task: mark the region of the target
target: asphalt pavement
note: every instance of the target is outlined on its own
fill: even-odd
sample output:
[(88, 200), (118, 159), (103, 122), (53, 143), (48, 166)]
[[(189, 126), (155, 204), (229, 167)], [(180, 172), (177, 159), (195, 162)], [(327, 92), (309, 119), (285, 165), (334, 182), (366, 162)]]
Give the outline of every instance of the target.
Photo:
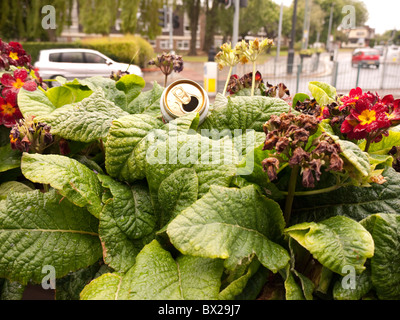
[[(271, 57), (263, 64), (256, 66), (261, 73), (265, 82), (275, 85), (282, 82), (288, 87), (292, 96), (298, 92), (303, 92), (309, 94), (308, 85), (309, 81), (317, 81), (326, 82), (336, 87), (339, 93), (345, 94), (357, 86), (361, 87), (365, 91), (369, 91), (378, 92), (382, 97), (386, 94), (393, 94), (396, 98), (400, 98), (400, 63), (395, 63), (381, 64), (379, 68), (361, 68), (360, 70), (351, 66), (351, 52), (339, 52), (337, 56), (337, 76), (335, 76), (335, 63), (331, 61), (329, 53), (322, 53), (319, 58), (315, 55), (309, 58), (304, 58), (301, 64), (301, 58), (296, 54), (294, 63), (291, 74), (287, 74), (287, 57), (283, 56), (276, 60), (275, 57)], [(169, 76), (167, 85), (178, 79), (190, 79), (197, 82), (204, 87), (204, 62), (184, 62), (184, 69), (179, 73), (173, 73)], [(157, 81), (160, 85), (164, 85), (164, 75), (157, 69), (150, 70), (146, 68), (144, 70), (144, 79), (146, 83), (145, 91), (151, 89), (154, 81)], [(217, 92), (222, 92), (228, 72), (228, 67), (217, 71)], [(247, 73), (252, 71), (252, 64), (240, 65), (236, 67), (235, 72), (239, 77)], [(210, 95), (210, 100), (213, 101), (213, 95)]]

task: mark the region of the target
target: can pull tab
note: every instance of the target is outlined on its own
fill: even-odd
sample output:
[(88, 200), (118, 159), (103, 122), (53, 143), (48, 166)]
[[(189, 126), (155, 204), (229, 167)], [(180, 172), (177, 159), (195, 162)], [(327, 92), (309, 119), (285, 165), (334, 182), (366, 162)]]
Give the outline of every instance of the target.
[(172, 89), (172, 94), (183, 104), (188, 104), (191, 100), (191, 96), (180, 86), (178, 86)]

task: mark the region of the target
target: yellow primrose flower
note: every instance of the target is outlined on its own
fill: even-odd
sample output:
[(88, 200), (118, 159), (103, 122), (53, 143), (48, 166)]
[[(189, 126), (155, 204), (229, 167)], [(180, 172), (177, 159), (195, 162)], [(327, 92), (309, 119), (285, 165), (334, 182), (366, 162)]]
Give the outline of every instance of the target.
[(221, 50), (216, 56), (214, 61), (218, 63), (218, 68), (221, 70), (226, 66), (232, 67), (239, 63), (239, 56), (236, 51), (232, 48), (230, 43), (224, 43), (221, 47), (220, 46)]
[(273, 40), (267, 38), (260, 42), (257, 38), (254, 40), (250, 40), (248, 44), (245, 40), (243, 40), (237, 44), (235, 48), (238, 53), (239, 53), (241, 62), (245, 63), (248, 61), (255, 62), (260, 54), (268, 48), (272, 46), (273, 44)]

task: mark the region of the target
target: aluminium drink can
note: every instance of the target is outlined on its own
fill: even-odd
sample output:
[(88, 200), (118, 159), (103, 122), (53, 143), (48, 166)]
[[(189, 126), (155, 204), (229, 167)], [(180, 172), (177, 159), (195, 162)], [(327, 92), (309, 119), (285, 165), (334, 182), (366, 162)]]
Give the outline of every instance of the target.
[(199, 113), (199, 123), (201, 124), (205, 119), (207, 115), (209, 107), (209, 99), (206, 92), (197, 82), (187, 79), (181, 79), (173, 82), (164, 90), (160, 100), (160, 108), (164, 121), (168, 122), (179, 117), (183, 116), (188, 113), (195, 112)]

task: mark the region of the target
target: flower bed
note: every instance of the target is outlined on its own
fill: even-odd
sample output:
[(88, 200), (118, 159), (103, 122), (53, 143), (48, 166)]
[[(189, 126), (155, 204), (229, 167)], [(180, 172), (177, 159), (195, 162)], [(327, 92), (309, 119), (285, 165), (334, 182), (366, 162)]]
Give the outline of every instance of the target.
[[(136, 75), (115, 74), (108, 78), (96, 77), (71, 81), (59, 78), (60, 86), (48, 89), (38, 75), (33, 72), (28, 55), (18, 45), (1, 42), (2, 92), (0, 111), (1, 128), (0, 163), (0, 290), (4, 299), (20, 298), (27, 284), (43, 284), (44, 271), (52, 270), (49, 286), (56, 287), (56, 299), (222, 299), (335, 299), (346, 300), (371, 299), (399, 299), (400, 260), (399, 245), (400, 217), (397, 213), (400, 190), (400, 164), (399, 101), (357, 88), (344, 96), (337, 95), (335, 88), (325, 83), (309, 82), (311, 96), (297, 93), (293, 98), (284, 84), (273, 85), (264, 81), (254, 65), (252, 74), (238, 76), (229, 74), (223, 94), (218, 94), (204, 122), (200, 126), (198, 113), (189, 113), (168, 123), (162, 120), (159, 101), (164, 88), (154, 82), (152, 90), (144, 91), (145, 81)], [(233, 48), (225, 44), (217, 58), (221, 67), (256, 60), (257, 54), (273, 43), (256, 41)], [(179, 71), (184, 66), (179, 58)]]

